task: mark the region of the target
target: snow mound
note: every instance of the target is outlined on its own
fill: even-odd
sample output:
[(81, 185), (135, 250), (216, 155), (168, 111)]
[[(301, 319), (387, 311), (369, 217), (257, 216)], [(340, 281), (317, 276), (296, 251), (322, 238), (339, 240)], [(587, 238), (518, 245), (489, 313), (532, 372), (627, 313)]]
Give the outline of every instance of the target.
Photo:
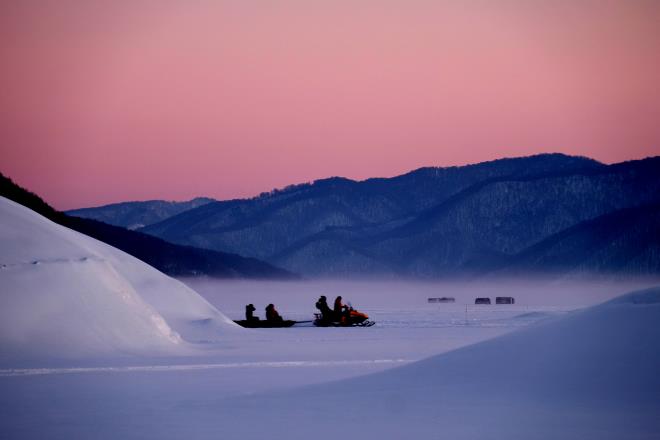
[(517, 315), (512, 318), (513, 319), (522, 319), (539, 320), (550, 317), (554, 316), (558, 313), (554, 312), (543, 312), (536, 311), (532, 312), (528, 312)]
[(633, 292), (614, 299), (604, 304), (604, 306), (611, 305), (631, 304), (636, 305), (641, 305), (660, 304), (660, 288), (651, 288)]
[[(241, 417), (242, 408), (248, 408), (255, 426), (269, 426), (273, 432), (287, 432), (288, 438), (307, 438), (312, 431), (316, 439), (335, 438), (337, 428), (342, 432), (365, 432), (372, 438), (533, 439), (585, 439), (656, 438), (660, 428), (660, 314), (660, 287), (626, 295), (616, 300), (490, 340), (412, 364), (359, 378), (284, 392), (242, 398), (215, 410), (231, 418)], [(246, 438), (258, 438), (258, 433), (248, 427), (232, 434)]]
[(188, 287), (127, 254), (89, 237), (54, 223), (17, 203), (0, 196), (0, 299), (0, 348), (3, 364), (17, 360), (49, 357), (62, 358), (86, 358), (90, 356), (162, 354), (183, 354), (192, 350), (186, 339), (200, 336), (191, 323), (205, 318), (214, 324), (208, 328), (215, 333), (236, 328), (232, 322)]

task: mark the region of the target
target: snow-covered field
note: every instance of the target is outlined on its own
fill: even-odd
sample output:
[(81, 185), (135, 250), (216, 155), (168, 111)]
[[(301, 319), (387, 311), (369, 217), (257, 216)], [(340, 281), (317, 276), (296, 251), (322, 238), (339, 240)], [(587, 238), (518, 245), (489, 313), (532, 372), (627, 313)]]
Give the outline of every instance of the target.
[[(116, 249), (51, 223), (26, 209), (0, 198), (0, 391), (0, 438), (69, 439), (114, 438), (203, 439), (265, 438), (327, 439), (345, 436), (380, 438), (541, 439), (659, 438), (660, 425), (660, 291), (652, 290), (593, 306), (658, 282), (514, 281), (508, 283), (300, 282), (222, 282), (194, 279), (175, 281)], [(315, 328), (308, 324), (286, 329), (248, 330), (236, 327), (225, 318), (240, 319), (246, 303), (254, 303), (262, 318), (265, 305), (272, 302), (286, 319), (310, 320), (319, 294), (325, 294), (331, 301), (339, 294), (378, 323), (371, 328)], [(516, 305), (473, 306), (476, 296), (515, 296)], [(428, 304), (427, 297), (455, 296), (455, 304)]]
[[(244, 354), (250, 358), (265, 355), (268, 359), (285, 360), (396, 360), (413, 361), (504, 334), (542, 320), (556, 317), (606, 301), (629, 291), (655, 285), (652, 281), (618, 283), (610, 281), (536, 281), (524, 280), (495, 284), (488, 282), (460, 283), (439, 283), (376, 281), (361, 281), (252, 282), (248, 281), (222, 282), (198, 279), (188, 279), (183, 281), (232, 319), (243, 319), (245, 303), (253, 303), (257, 308), (257, 314), (263, 318), (265, 305), (273, 302), (284, 318), (302, 321), (313, 319), (315, 302), (321, 294), (326, 295), (331, 303), (338, 294), (359, 310), (367, 313), (378, 324), (369, 328), (317, 328), (307, 324), (287, 329), (252, 330), (260, 339), (268, 342), (275, 338), (272, 349), (249, 348)], [(496, 296), (513, 296), (517, 300), (515, 305), (494, 305)], [(455, 297), (455, 304), (428, 303), (428, 297)], [(475, 297), (490, 297), (493, 305), (474, 305)]]

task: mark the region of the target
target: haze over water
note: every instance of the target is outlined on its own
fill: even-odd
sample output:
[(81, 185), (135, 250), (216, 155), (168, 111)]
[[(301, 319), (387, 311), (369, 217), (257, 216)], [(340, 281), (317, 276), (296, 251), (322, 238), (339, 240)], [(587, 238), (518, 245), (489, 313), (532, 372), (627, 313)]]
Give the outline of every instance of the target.
[[(232, 281), (197, 278), (182, 278), (184, 282), (233, 319), (242, 319), (245, 305), (253, 302), (257, 308), (257, 314), (263, 315), (263, 308), (269, 303), (274, 303), (280, 312), (292, 314), (294, 319), (312, 319), (315, 302), (320, 295), (325, 295), (331, 302), (338, 294), (359, 310), (391, 313), (421, 310), (430, 311), (457, 310), (462, 311), (467, 304), (469, 311), (512, 311), (519, 312), (539, 310), (552, 311), (571, 311), (595, 305), (631, 291), (659, 285), (659, 279), (613, 280), (609, 278), (582, 280), (551, 280), (524, 278), (493, 281), (455, 282), (394, 281), (388, 280), (356, 281), (342, 280), (272, 281)], [(496, 296), (513, 296), (516, 300), (515, 306), (494, 305)], [(457, 301), (453, 304), (429, 304), (426, 300), (431, 297), (454, 297)], [(493, 301), (493, 306), (473, 306), (476, 297), (489, 297)]]

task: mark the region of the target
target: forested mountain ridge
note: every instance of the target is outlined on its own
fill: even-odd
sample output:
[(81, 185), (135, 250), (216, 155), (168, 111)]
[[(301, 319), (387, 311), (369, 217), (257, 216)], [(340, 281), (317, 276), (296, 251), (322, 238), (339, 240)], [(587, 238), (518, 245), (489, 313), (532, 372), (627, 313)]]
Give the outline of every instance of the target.
[[(177, 243), (241, 253), (257, 257), (299, 273), (314, 276), (357, 276), (390, 275), (430, 277), (483, 274), (502, 269), (502, 262), (514, 261), (529, 248), (571, 227), (616, 211), (660, 202), (660, 157), (605, 166), (589, 158), (549, 154), (522, 158), (504, 159), (461, 167), (419, 169), (397, 177), (370, 179), (358, 182), (342, 178), (330, 178), (266, 193), (257, 198), (210, 203), (147, 227), (143, 231)], [(634, 270), (623, 260), (620, 265), (608, 263), (608, 270)], [(546, 270), (538, 265), (526, 266), (533, 271)], [(637, 216), (643, 213), (632, 210), (627, 215)], [(562, 267), (560, 271), (567, 272), (578, 268)]]

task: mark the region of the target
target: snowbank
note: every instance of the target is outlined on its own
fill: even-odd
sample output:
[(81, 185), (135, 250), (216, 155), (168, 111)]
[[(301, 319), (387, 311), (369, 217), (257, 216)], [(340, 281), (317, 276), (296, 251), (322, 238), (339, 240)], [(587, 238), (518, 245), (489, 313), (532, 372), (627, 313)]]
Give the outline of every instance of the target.
[[(181, 283), (166, 276), (144, 263), (110, 246), (54, 223), (18, 204), (0, 197), (0, 296), (0, 345), (3, 361), (49, 357), (70, 358), (131, 354), (187, 354), (191, 349), (186, 342), (198, 338), (217, 337), (218, 332), (234, 330), (235, 325), (196, 293)], [(208, 323), (203, 330), (212, 335), (202, 335), (196, 323), (201, 321)]]
[(259, 438), (258, 426), (268, 426), (275, 432), (287, 432), (287, 438), (335, 438), (338, 433), (360, 432), (372, 438), (534, 439), (657, 438), (660, 424), (660, 288), (630, 294), (596, 307), (494, 339), (405, 366), (364, 377), (285, 392), (248, 397), (228, 402), (213, 411), (228, 418), (217, 422), (220, 427), (230, 420), (250, 419), (252, 423), (217, 433), (244, 438)]

